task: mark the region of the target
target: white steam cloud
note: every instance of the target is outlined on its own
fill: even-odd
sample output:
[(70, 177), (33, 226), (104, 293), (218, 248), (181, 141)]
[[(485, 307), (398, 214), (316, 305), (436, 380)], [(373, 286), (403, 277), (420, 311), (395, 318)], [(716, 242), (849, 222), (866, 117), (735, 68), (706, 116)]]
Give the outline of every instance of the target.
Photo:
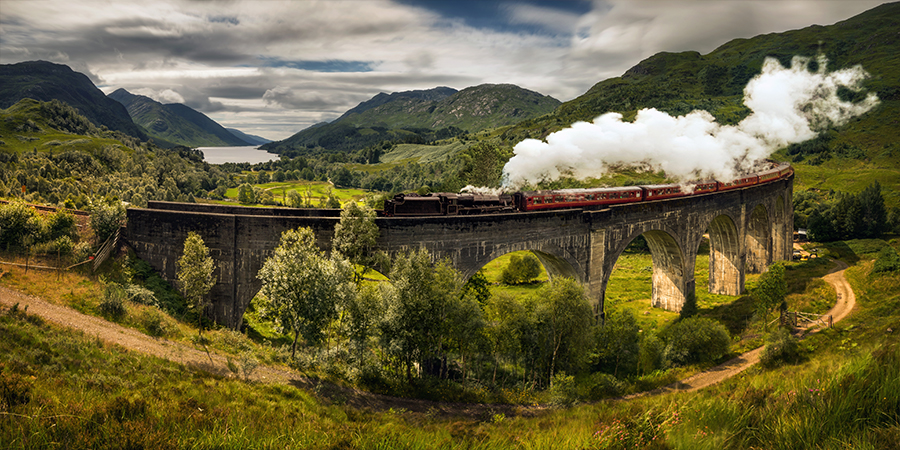
[(808, 70), (810, 58), (794, 57), (790, 68), (784, 68), (775, 58), (766, 58), (760, 74), (751, 80), (744, 89), (744, 103), (753, 112), (737, 125), (719, 125), (707, 111), (694, 111), (684, 116), (674, 117), (654, 109), (641, 109), (633, 122), (623, 122), (620, 113), (609, 113), (599, 116), (592, 123), (580, 122), (547, 136), (546, 142), (527, 138), (514, 147), (514, 155), (504, 167), (504, 187), (517, 188), (525, 184), (571, 176), (579, 179), (602, 176), (612, 167), (637, 167), (656, 171), (663, 170), (670, 177), (681, 181), (712, 178), (731, 181), (739, 174), (751, 171), (777, 149), (815, 137), (818, 129), (833, 125), (838, 126), (878, 105), (877, 95), (870, 93), (858, 103), (843, 101), (838, 97), (838, 89), (842, 87), (859, 92), (862, 81), (869, 75), (859, 66), (826, 74), (826, 59), (820, 55), (816, 72)]

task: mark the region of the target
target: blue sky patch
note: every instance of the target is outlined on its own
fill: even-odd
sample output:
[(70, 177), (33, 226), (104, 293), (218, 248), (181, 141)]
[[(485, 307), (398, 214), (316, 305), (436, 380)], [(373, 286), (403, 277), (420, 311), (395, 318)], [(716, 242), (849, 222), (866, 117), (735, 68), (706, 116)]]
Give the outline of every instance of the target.
[(449, 20), (460, 20), (470, 27), (505, 32), (510, 32), (542, 34), (557, 34), (552, 30), (548, 30), (534, 24), (512, 23), (509, 16), (509, 8), (513, 5), (527, 5), (554, 10), (565, 13), (580, 15), (590, 12), (593, 7), (593, 3), (585, 0), (535, 0), (513, 1), (477, 0), (397, 0), (397, 3), (423, 8), (436, 13)]
[(308, 60), (288, 61), (275, 58), (259, 57), (263, 67), (271, 67), (275, 68), (286, 67), (295, 69), (319, 72), (372, 72), (372, 62), (362, 61), (331, 60), (321, 61)]

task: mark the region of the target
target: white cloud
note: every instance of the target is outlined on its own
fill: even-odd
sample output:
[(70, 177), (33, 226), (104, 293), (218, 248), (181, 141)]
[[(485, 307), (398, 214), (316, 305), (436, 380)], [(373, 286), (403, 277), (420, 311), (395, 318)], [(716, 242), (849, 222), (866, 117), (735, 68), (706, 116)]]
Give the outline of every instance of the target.
[[(447, 86), (459, 89), (483, 83), (512, 83), (565, 101), (574, 98), (605, 78), (618, 76), (639, 61), (659, 51), (697, 50), (705, 53), (731, 39), (846, 19), (879, 3), (870, 1), (760, 1), (714, 2), (698, 0), (658, 1), (597, 0), (593, 11), (581, 16), (552, 8), (509, 2), (501, 19), (556, 32), (557, 36), (468, 27), (462, 20), (444, 18), (426, 8), (427, 4), (410, 5), (384, 0), (348, 1), (262, 1), (199, 2), (187, 0), (123, 1), (89, 0), (69, 1), (4, 0), (0, 28), (0, 63), (42, 59), (66, 64), (89, 75), (107, 91), (122, 87), (132, 92), (147, 88), (160, 98), (183, 99), (186, 104), (228, 121), (241, 121), (242, 115), (263, 114), (272, 124), (272, 133), (257, 133), (272, 138), (283, 138), (326, 117), (333, 118), (378, 93)], [(346, 61), (350, 67), (369, 67), (371, 71), (326, 73), (272, 65), (308, 62)], [(298, 129), (284, 131), (290, 123)]]

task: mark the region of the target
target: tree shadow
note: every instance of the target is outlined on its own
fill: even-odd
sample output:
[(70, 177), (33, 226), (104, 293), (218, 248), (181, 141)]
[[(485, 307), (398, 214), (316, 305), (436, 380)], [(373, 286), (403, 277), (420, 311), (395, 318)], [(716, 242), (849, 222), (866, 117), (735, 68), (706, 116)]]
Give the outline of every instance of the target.
[(851, 266), (857, 263), (860, 259), (859, 257), (845, 241), (837, 241), (823, 244), (828, 250), (831, 256), (836, 259), (841, 259)]
[(744, 295), (732, 302), (723, 304), (719, 304), (709, 308), (698, 308), (698, 316), (713, 318), (724, 324), (732, 335), (738, 335), (745, 331), (752, 320), (756, 310), (752, 297), (748, 295)]

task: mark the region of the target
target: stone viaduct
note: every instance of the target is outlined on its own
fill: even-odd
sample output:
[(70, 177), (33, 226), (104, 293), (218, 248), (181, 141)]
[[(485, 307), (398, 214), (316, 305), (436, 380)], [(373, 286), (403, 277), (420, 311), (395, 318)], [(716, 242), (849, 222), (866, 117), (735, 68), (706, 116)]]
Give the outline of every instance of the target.
[[(380, 217), (375, 220), (380, 229), (379, 249), (394, 253), (424, 247), (437, 258), (448, 258), (467, 278), (490, 261), (506, 253), (521, 250), (533, 250), (551, 276), (572, 277), (583, 283), (598, 315), (602, 313), (607, 282), (618, 257), (633, 239), (643, 234), (652, 252), (652, 306), (678, 312), (695, 294), (695, 259), (704, 234), (710, 238), (709, 289), (714, 293), (736, 295), (743, 291), (745, 273), (761, 273), (773, 261), (791, 259), (793, 177), (769, 183), (735, 190), (665, 200), (619, 205), (597, 210), (573, 210), (485, 215), (408, 218)], [(262, 285), (255, 275), (276, 247), (284, 230), (304, 226), (314, 229), (321, 249), (330, 250), (330, 241), (341, 210), (267, 208), (160, 202), (150, 202), (147, 209), (129, 208), (125, 239), (139, 257), (150, 263), (167, 280), (174, 284), (176, 267), (187, 233), (193, 230), (202, 236), (216, 263), (217, 282), (212, 291), (212, 318), (222, 324), (237, 328), (250, 301)]]

